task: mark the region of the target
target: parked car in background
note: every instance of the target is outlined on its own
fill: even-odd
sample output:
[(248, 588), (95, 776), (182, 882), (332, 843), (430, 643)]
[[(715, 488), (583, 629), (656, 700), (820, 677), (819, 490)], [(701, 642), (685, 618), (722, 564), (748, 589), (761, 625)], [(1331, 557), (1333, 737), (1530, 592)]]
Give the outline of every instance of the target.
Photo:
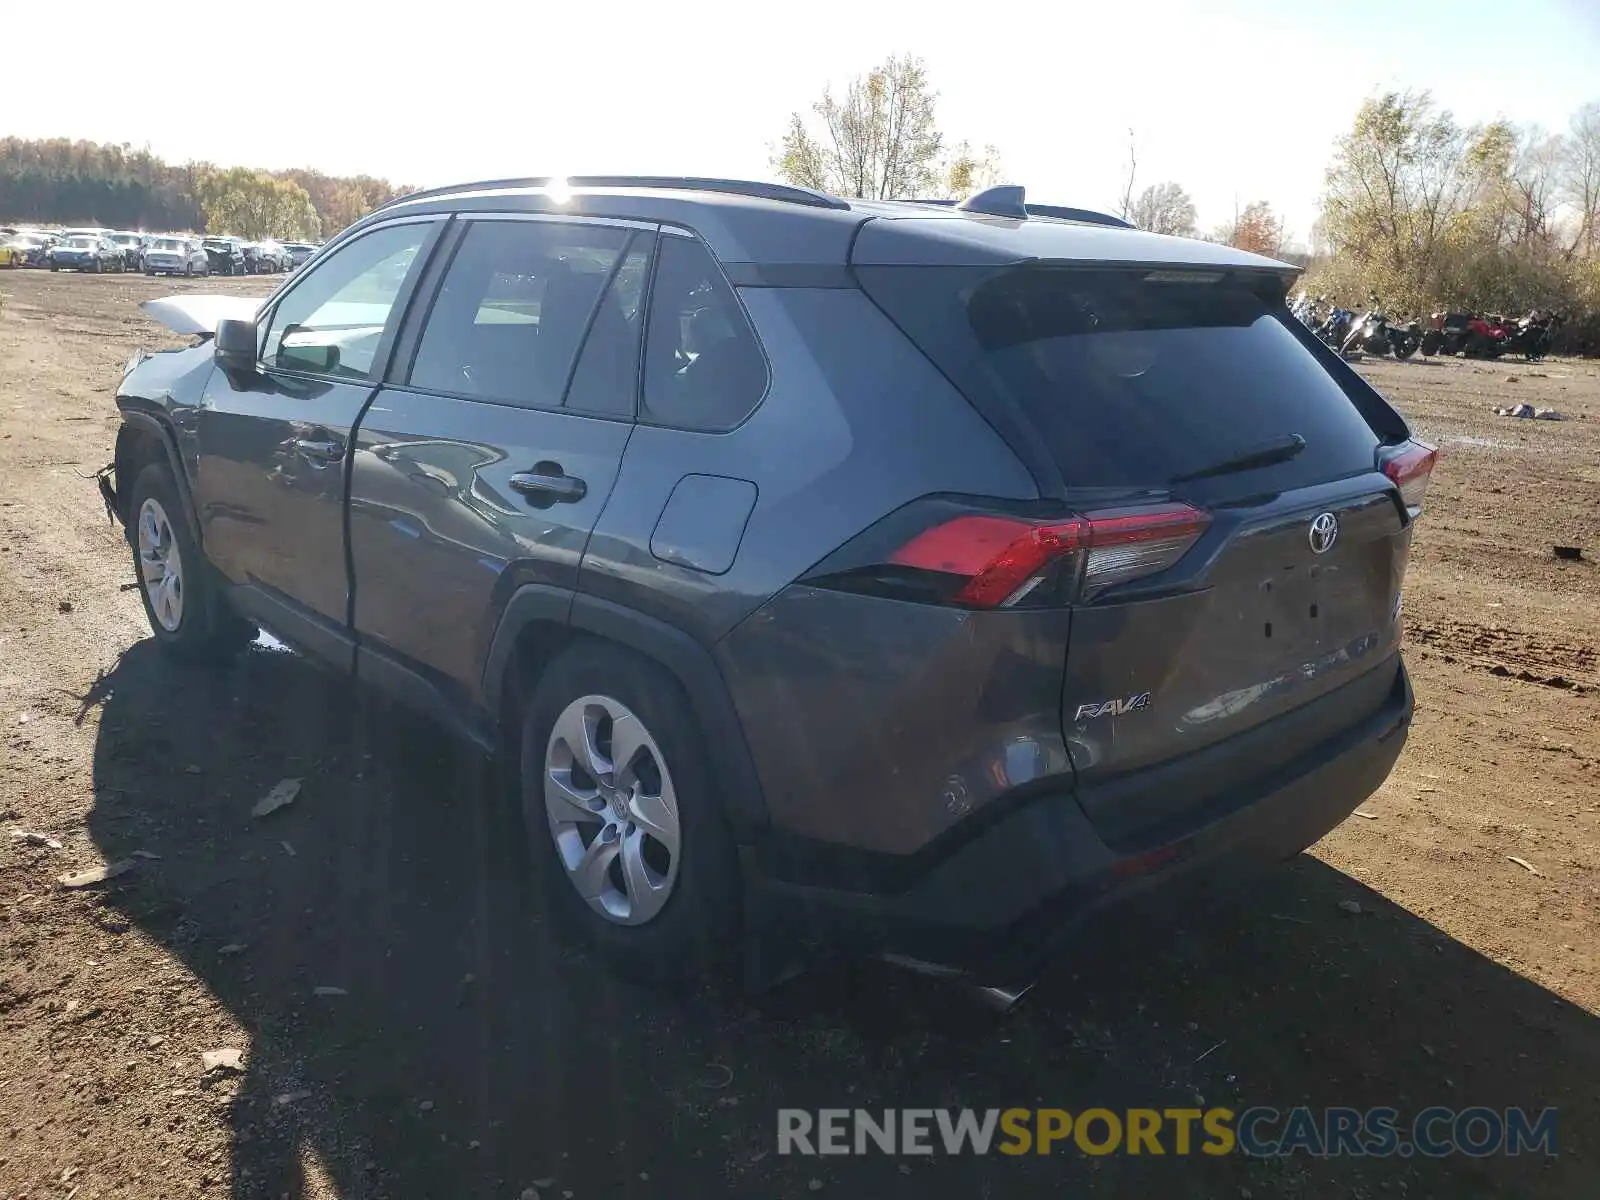
[(176, 658), (218, 657), (248, 645), (258, 628), (431, 713), (481, 747), (506, 736), (531, 855), (553, 911), (623, 971), (677, 975), (759, 944), (782, 970), (815, 941), (970, 980), (1012, 1000), (1060, 933), (1138, 895), (1181, 915), (1201, 892), (1299, 854), (1382, 785), (1405, 742), (1414, 702), (1401, 654), (1401, 583), (1435, 455), (1382, 396), (1292, 319), (1283, 300), (1296, 268), (1225, 246), (1146, 233), (1098, 213), (1025, 203), (1021, 187), (987, 189), (958, 205), (849, 199), (768, 183), (599, 177), (443, 188), (393, 201), (345, 231), (271, 298), (181, 296), (160, 302), (173, 329), (204, 340), (145, 360), (121, 376), (115, 462), (99, 483), (127, 532), (131, 566), (157, 645)]
[(210, 257), (198, 241), (182, 237), (162, 236), (153, 239), (145, 249), (143, 261), (143, 272), (148, 275), (163, 275), (206, 276), (211, 273)]
[(7, 235), (0, 235), (0, 268), (15, 269), (25, 265), (26, 251), (14, 233)]
[(290, 264), (288, 255), (284, 246), (275, 240), (267, 239), (257, 244), (257, 253), (261, 270), (274, 273), (287, 270)]
[(43, 268), (49, 265), (48, 252), (57, 240), (52, 236), (44, 233), (23, 231), (11, 239), (11, 244), (19, 253), (18, 266)]
[(310, 243), (298, 242), (285, 242), (283, 246), (288, 255), (289, 261), (288, 269), (298, 268), (315, 253), (318, 247)]
[(108, 239), (122, 251), (124, 258), (124, 269), (131, 271), (139, 270), (142, 265), (142, 253), (147, 241), (145, 234), (129, 231), (120, 231), (109, 234)]
[(221, 236), (203, 238), (202, 247), (209, 257), (210, 273), (226, 275), (241, 275), (246, 273), (246, 261), (242, 243), (237, 238)]
[(126, 268), (122, 249), (105, 236), (86, 234), (76, 234), (67, 237), (48, 251), (48, 265), (52, 271), (69, 269), (92, 273), (123, 272)]

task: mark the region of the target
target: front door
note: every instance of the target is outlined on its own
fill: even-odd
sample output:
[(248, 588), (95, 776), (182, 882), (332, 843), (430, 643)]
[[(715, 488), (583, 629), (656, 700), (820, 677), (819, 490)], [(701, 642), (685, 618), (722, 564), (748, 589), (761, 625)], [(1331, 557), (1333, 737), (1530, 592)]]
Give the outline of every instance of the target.
[(352, 463), (350, 534), (355, 587), (353, 623), (363, 651), (392, 660), (455, 695), (475, 696), (491, 628), (510, 594), (524, 582), (574, 589), (587, 540), (610, 494), (633, 424), (644, 283), (655, 237), (654, 228), (621, 222), (481, 217), (458, 222), (454, 247), (442, 247), (436, 297), (424, 319), (402, 338), (390, 379), (360, 421)]
[(197, 415), (196, 499), (208, 557), (236, 588), (239, 606), (287, 639), (319, 651), (330, 634), (338, 644), (349, 619), (343, 512), (351, 431), (381, 375), (403, 300), (442, 222), (403, 221), (371, 230), (337, 249), (262, 311), (258, 368), (249, 374), (214, 370)]

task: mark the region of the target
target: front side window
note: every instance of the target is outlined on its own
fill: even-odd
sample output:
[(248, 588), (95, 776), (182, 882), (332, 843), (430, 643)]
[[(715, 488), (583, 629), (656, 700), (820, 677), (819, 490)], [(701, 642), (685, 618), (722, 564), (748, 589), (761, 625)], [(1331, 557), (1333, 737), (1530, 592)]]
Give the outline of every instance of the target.
[(694, 237), (663, 236), (650, 298), (650, 312), (645, 354), (642, 419), (686, 430), (724, 431), (740, 423), (763, 398), (768, 380), (765, 360), (740, 304), (707, 248)]
[(559, 408), (582, 340), (634, 233), (621, 227), (553, 222), (483, 220), (470, 224), (445, 275), (419, 342), (408, 382), (421, 389), (534, 408)]
[(432, 223), (413, 223), (386, 227), (361, 236), (327, 258), (277, 305), (263, 343), (262, 361), (267, 368), (308, 372), (350, 379), (372, 379), (376, 354), (398, 297), (434, 227)]

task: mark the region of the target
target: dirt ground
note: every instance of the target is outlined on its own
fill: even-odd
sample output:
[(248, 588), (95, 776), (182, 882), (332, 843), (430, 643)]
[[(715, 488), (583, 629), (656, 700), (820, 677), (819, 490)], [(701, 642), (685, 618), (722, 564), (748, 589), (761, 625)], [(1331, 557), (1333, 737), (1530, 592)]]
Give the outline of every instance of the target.
[[(617, 982), (547, 928), (492, 767), (281, 651), (257, 650), (223, 672), (182, 671), (158, 659), (144, 623), (128, 552), (88, 478), (111, 455), (119, 366), (137, 346), (163, 340), (135, 304), (183, 283), (20, 272), (0, 275), (0, 1140), (0, 1197), (419, 1197), (802, 1196), (1571, 1197), (1596, 1194), (1600, 1127), (1600, 366), (1590, 363), (1391, 362), (1362, 368), (1442, 450), (1407, 583), (1407, 637), (1419, 708), (1409, 746), (1388, 784), (1324, 842), (1247, 898), (1176, 929), (1128, 923), (1068, 952), (1017, 1012), (997, 1019), (947, 988), (868, 965), (821, 969), (756, 998), (661, 993)], [(774, 1153), (777, 1107), (1179, 1106), (1201, 1104), (1559, 1107), (1559, 1157), (1287, 1160), (1227, 1158), (800, 1159)], [(100, 888), (61, 889), (61, 874), (131, 857), (134, 869)], [(258, 822), (248, 808), (284, 776), (305, 780), (295, 805)], [(1495, 418), (1491, 406), (1519, 401), (1557, 407), (1571, 419), (1550, 423)], [(205, 1071), (203, 1051), (243, 1050), (242, 1072)], [(191, 290), (265, 291), (273, 280), (190, 284)], [(1554, 543), (1585, 546), (1583, 562), (1556, 562)], [(10, 836), (24, 830), (59, 841), (59, 849)]]

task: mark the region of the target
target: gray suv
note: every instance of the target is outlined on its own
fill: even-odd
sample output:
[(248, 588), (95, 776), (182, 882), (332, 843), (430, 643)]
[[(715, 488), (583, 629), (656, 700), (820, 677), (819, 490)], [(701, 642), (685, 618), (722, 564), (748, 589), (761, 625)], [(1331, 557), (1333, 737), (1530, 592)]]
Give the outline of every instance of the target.
[(344, 231), (261, 306), (226, 316), (221, 296), (153, 302), (197, 312), (199, 343), (131, 366), (117, 393), (123, 420), (103, 492), (126, 527), (154, 637), (185, 659), (237, 650), (258, 628), (428, 714), (480, 747), (514, 752), (532, 857), (566, 919), (623, 968), (655, 977), (752, 957), (779, 971), (805, 946), (842, 947), (1015, 992), (1055, 937), (1115, 900), (1236, 875), (1242, 865), (1291, 857), (1339, 822), (1383, 781), (1404, 744), (1413, 700), (1399, 652), (1402, 576), (1433, 457), (1392, 408), (1285, 310), (1292, 267), (1225, 247), (1141, 233), (1095, 213), (1027, 204), (1020, 188), (991, 189), (959, 205), (848, 200), (783, 186), (702, 179), (499, 180), (406, 196)]

